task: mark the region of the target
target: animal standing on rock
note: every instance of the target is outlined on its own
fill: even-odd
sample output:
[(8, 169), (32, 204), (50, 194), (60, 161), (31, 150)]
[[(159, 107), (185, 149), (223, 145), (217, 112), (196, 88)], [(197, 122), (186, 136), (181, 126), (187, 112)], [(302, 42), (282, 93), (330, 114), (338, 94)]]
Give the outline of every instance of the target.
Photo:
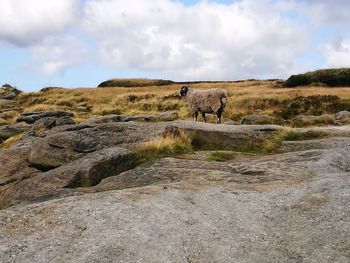
[(221, 89), (215, 89), (201, 90), (193, 89), (187, 86), (183, 86), (180, 91), (180, 97), (186, 97), (191, 113), (194, 117), (194, 121), (197, 121), (198, 113), (201, 112), (203, 118), (206, 123), (206, 119), (205, 114), (208, 113), (213, 113), (217, 115), (217, 123), (221, 123), (221, 117), (223, 113), (227, 103), (227, 94), (225, 90)]

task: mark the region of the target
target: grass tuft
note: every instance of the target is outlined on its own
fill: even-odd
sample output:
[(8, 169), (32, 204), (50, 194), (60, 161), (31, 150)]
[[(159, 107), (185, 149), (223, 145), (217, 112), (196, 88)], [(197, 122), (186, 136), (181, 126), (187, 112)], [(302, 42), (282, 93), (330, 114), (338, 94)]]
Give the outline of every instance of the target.
[(185, 132), (181, 132), (175, 137), (169, 134), (163, 137), (154, 139), (141, 145), (141, 146), (135, 148), (134, 150), (136, 157), (137, 163), (142, 163), (158, 159), (165, 157), (169, 157), (174, 156), (181, 154), (193, 152), (191, 144), (191, 139)]
[(2, 142), (0, 145), (0, 148), (9, 148), (17, 142), (21, 140), (23, 136), (23, 134), (19, 134), (15, 135)]
[(235, 158), (237, 154), (236, 152), (228, 151), (216, 151), (212, 153), (211, 154), (208, 158), (209, 161), (223, 162), (231, 160)]

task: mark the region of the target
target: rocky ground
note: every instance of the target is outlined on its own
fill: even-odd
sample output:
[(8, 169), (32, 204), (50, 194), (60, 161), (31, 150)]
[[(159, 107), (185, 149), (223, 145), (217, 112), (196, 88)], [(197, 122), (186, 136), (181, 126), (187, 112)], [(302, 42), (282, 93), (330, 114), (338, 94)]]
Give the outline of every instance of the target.
[[(79, 124), (72, 123), (69, 114), (61, 112), (36, 112), (20, 116), (19, 124), (0, 127), (0, 135), (5, 139), (23, 132), (23, 138), (7, 149), (0, 149), (0, 206), (0, 262), (243, 262), (350, 262), (350, 126), (299, 129), (298, 133), (319, 132), (326, 136), (320, 139), (283, 142), (277, 154), (261, 155), (249, 155), (239, 154), (234, 158), (225, 162), (208, 161), (211, 151), (201, 151), (172, 158), (165, 158), (137, 166), (133, 149), (137, 145), (166, 133), (176, 134), (183, 130), (196, 137), (199, 142), (215, 146), (221, 149), (240, 150), (259, 144), (274, 136), (283, 127), (275, 125), (217, 125), (182, 121), (160, 122), (138, 122), (125, 116), (113, 115), (95, 118)], [(144, 121), (146, 116), (138, 116)]]

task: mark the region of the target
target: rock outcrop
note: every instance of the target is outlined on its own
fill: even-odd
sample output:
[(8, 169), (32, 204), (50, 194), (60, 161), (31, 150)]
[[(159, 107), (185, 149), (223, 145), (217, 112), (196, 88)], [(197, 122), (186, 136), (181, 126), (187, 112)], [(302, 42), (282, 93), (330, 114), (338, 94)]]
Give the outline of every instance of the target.
[(43, 118), (52, 117), (58, 118), (65, 117), (72, 117), (75, 115), (74, 114), (70, 112), (60, 111), (40, 111), (38, 112), (28, 112), (22, 113), (20, 117), (17, 118), (17, 122), (25, 122), (29, 124), (35, 123), (38, 120)]
[(234, 158), (224, 162), (210, 161), (208, 157), (217, 151), (205, 151), (183, 155), (178, 158), (164, 158), (137, 166), (132, 149), (135, 145), (167, 133), (176, 134), (184, 130), (204, 145), (227, 149), (239, 149), (258, 144), (275, 135), (282, 127), (273, 125), (219, 125), (181, 121), (159, 123), (141, 122), (113, 122), (107, 123), (86, 123), (54, 127), (45, 131), (35, 131), (9, 149), (0, 149), (0, 254), (1, 262), (156, 262), (348, 262), (350, 255), (348, 251), (350, 228), (349, 192), (350, 184), (350, 126), (296, 129), (298, 133), (321, 134), (327, 137), (307, 141), (283, 142), (280, 153), (265, 156), (233, 153)]
[(246, 149), (254, 145), (261, 144), (265, 140), (272, 137), (276, 132), (282, 129), (283, 127), (275, 125), (253, 125), (249, 126), (241, 125), (216, 125), (205, 123), (199, 123), (184, 121), (176, 121), (167, 125), (165, 132), (176, 135), (178, 132), (184, 131), (194, 137), (194, 142), (199, 148), (231, 150), (241, 150)]
[(202, 160), (190, 160), (167, 158), (105, 179), (90, 190), (94, 194), (86, 194), (83, 188), (79, 188), (77, 194), (40, 203), (16, 207), (0, 211), (0, 254), (3, 262), (90, 262), (118, 261), (123, 262), (168, 262), (275, 262), (348, 262), (350, 241), (348, 237), (350, 232), (349, 187), (350, 149), (336, 142), (331, 148), (304, 150), (298, 152), (234, 160), (228, 163), (215, 163)]

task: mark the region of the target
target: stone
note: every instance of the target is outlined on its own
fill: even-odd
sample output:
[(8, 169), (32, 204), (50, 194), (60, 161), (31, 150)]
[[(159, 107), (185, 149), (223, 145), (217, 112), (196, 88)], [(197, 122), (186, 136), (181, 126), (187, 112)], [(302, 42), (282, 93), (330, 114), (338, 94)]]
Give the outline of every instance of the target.
[(50, 129), (56, 126), (56, 117), (43, 117), (45, 118), (40, 118), (35, 121), (33, 125), (33, 128), (36, 129)]
[(57, 190), (64, 188), (73, 188), (87, 186), (93, 186), (97, 184), (103, 179), (109, 176), (115, 175), (126, 170), (133, 168), (134, 164), (133, 154), (131, 151), (118, 147), (111, 147), (88, 155), (78, 160), (50, 171), (37, 173), (23, 180), (22, 178), (12, 185), (10, 181), (5, 181), (6, 187), (0, 197), (0, 204), (5, 202), (4, 198), (11, 203), (22, 200), (23, 201), (27, 201), (36, 198), (44, 198), (55, 194)]
[[(47, 171), (40, 171), (32, 167), (27, 160), (31, 151), (30, 147), (18, 149), (0, 149), (0, 175), (0, 210), (0, 238), (0, 257), (2, 263), (37, 262), (167, 262), (319, 262), (334, 262), (345, 263), (349, 262), (350, 231), (349, 188), (350, 155), (349, 138), (328, 138), (301, 142), (292, 146), (297, 151), (263, 156), (259, 155), (249, 156), (237, 154), (234, 159), (226, 162), (212, 162), (205, 159), (194, 160), (189, 156), (179, 158), (165, 158), (134, 167), (132, 152), (122, 147), (109, 145), (117, 138), (123, 137), (123, 141), (143, 141), (147, 136), (155, 137), (166, 125), (175, 136), (181, 127), (190, 132), (199, 132), (217, 143), (212, 137), (218, 137), (226, 143), (240, 137), (243, 141), (249, 138), (254, 142), (261, 138), (267, 138), (281, 127), (272, 125), (239, 126), (221, 125), (177, 121), (170, 123), (136, 123), (84, 124), (55, 127), (43, 133), (46, 137), (34, 139), (43, 145), (51, 141), (57, 149), (73, 147), (86, 152), (78, 159), (69, 161), (57, 168)], [(329, 136), (350, 135), (350, 126), (296, 129), (300, 132), (327, 132)], [(102, 149), (90, 152), (84, 139), (89, 134), (97, 137), (98, 144), (90, 148)]]
[(335, 125), (345, 125), (350, 124), (350, 112), (348, 111), (342, 111), (338, 112), (335, 116)]
[(17, 118), (17, 122), (20, 122), (33, 123), (39, 119), (47, 117), (54, 117), (58, 118), (63, 117), (73, 117), (74, 115), (74, 114), (70, 112), (60, 111), (42, 111), (38, 112), (28, 112), (22, 113), (20, 117)]
[(77, 106), (76, 109), (76, 111), (81, 112), (90, 112), (92, 107), (93, 106)]
[(60, 117), (56, 119), (55, 126), (71, 125), (76, 123), (75, 122), (71, 117), (67, 116), (62, 116), (64, 117)]
[(143, 114), (131, 116), (125, 115), (112, 114), (108, 115), (100, 116), (87, 120), (87, 123), (104, 123), (123, 122), (138, 121), (142, 122), (146, 122), (155, 121), (157, 117), (154, 115)]
[(293, 124), (298, 127), (301, 127), (310, 125), (329, 124), (334, 124), (335, 122), (334, 116), (332, 115), (325, 114), (323, 115), (318, 116), (308, 115), (297, 115), (293, 120)]
[(99, 124), (106, 123), (123, 122), (125, 117), (123, 115), (109, 114), (111, 115), (107, 115), (95, 117), (87, 120), (86, 122), (89, 123)]
[(194, 138), (194, 144), (200, 148), (212, 148), (224, 150), (242, 150), (261, 143), (267, 139), (271, 138), (275, 133), (282, 129), (282, 127), (277, 125), (238, 125), (214, 124), (186, 121), (175, 121), (167, 124), (165, 133), (169, 133), (175, 135), (182, 131), (184, 131)]
[(11, 137), (29, 130), (31, 127), (31, 126), (24, 123), (17, 123), (19, 124), (12, 125), (8, 125), (0, 126), (0, 138), (4, 140), (5, 140)]
[(128, 116), (124, 116), (123, 120), (124, 122), (133, 121), (143, 121), (145, 122), (154, 121), (156, 120), (156, 116), (155, 115), (145, 114), (138, 114), (140, 115)]
[(33, 142), (32, 149), (29, 157), (29, 161), (32, 166), (45, 170), (54, 168), (63, 165), (80, 158), (89, 153), (109, 147), (123, 145), (127, 147), (135, 143), (151, 139), (161, 134), (164, 128), (164, 124), (146, 123), (111, 123), (109, 124), (101, 124), (89, 125), (85, 124), (64, 126), (54, 128), (47, 132), (42, 134), (44, 138), (39, 138)]
[(14, 99), (17, 95), (15, 92), (11, 92), (7, 94), (2, 96), (2, 99), (6, 99), (10, 100)]
[(228, 120), (230, 121), (226, 121), (222, 124), (229, 125), (241, 125), (241, 122), (240, 121)]
[(336, 114), (335, 116), (336, 120), (342, 119), (349, 118), (350, 118), (350, 112), (348, 111), (341, 111), (337, 113)]
[(6, 84), (1, 87), (3, 88), (0, 88), (0, 99), (11, 100), (16, 99), (14, 98), (18, 97), (16, 96), (22, 92), (16, 88), (11, 86), (11, 85)]
[(179, 116), (178, 115), (177, 111), (168, 111), (164, 112), (160, 112), (159, 115), (159, 119), (162, 121), (172, 121), (178, 119)]
[(16, 185), (23, 193), (23, 198), (37, 203), (10, 207), (0, 211), (0, 227), (1, 261), (5, 263), (30, 262), (51, 262), (55, 260), (65, 262), (154, 262), (203, 262), (331, 262), (348, 263), (348, 254), (350, 226), (349, 195), (350, 180), (348, 175), (350, 151), (344, 145), (333, 149), (311, 150), (267, 156), (258, 156), (230, 163), (217, 163), (170, 158), (166, 158), (104, 179), (101, 183), (91, 188), (60, 188), (64, 186), (71, 187), (72, 177), (57, 175), (43, 179), (42, 174), (28, 180), (38, 178), (29, 189), (40, 189), (40, 196), (26, 189), (25, 179)]
[(273, 117), (268, 115), (248, 115), (242, 118), (244, 119), (241, 120), (241, 124), (251, 125), (258, 124), (272, 124), (276, 123), (276, 118)]

